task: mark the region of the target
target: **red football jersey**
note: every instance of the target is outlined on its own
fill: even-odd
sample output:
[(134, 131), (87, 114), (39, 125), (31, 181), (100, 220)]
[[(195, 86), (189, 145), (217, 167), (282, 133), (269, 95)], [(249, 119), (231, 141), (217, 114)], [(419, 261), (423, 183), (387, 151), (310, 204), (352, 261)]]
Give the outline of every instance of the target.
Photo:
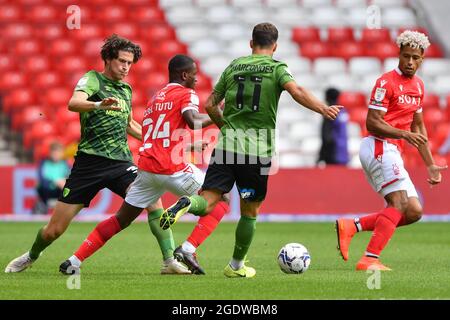
[[(403, 75), (399, 68), (393, 70), (382, 75), (376, 82), (376, 84), (372, 91), (369, 106), (369, 108), (379, 110), (386, 112), (384, 116), (384, 120), (393, 127), (403, 130), (410, 131), (410, 127), (413, 120), (414, 114), (422, 112), (422, 103), (424, 95), (424, 85), (422, 80), (417, 76), (410, 78)], [(404, 143), (404, 139), (386, 139), (391, 143), (396, 144), (400, 152), (403, 150)]]
[(170, 175), (181, 170), (185, 169), (187, 165), (180, 155), (180, 151), (179, 147), (183, 144), (183, 129), (186, 129), (187, 124), (182, 115), (186, 110), (194, 110), (198, 111), (199, 99), (195, 91), (176, 83), (170, 83), (155, 94), (149, 102), (145, 111), (142, 125), (143, 139), (143, 144), (140, 149), (138, 165), (139, 169), (158, 174), (163, 174)]

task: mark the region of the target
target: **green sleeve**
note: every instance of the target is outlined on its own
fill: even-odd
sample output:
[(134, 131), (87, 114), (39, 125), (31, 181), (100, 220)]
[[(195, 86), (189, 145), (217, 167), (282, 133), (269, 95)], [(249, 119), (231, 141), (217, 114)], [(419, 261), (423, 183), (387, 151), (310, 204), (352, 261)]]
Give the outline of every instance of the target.
[(219, 80), (215, 86), (214, 88), (214, 92), (219, 96), (217, 97), (221, 99), (220, 100), (224, 99), (226, 91), (226, 75), (228, 68), (226, 68), (222, 74)]
[(88, 94), (89, 97), (93, 95), (97, 92), (99, 91), (99, 82), (97, 77), (96, 76), (94, 71), (89, 71), (79, 80), (76, 86), (74, 91), (82, 91)]
[(295, 80), (288, 67), (285, 63), (282, 63), (278, 65), (276, 69), (276, 78), (278, 83), (281, 88), (287, 83), (291, 81), (295, 81)]

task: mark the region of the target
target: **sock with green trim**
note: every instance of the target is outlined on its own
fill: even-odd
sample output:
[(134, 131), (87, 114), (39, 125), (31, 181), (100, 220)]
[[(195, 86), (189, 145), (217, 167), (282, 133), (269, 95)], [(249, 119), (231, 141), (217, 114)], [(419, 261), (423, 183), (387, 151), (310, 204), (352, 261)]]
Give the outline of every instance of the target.
[(189, 213), (193, 214), (197, 216), (204, 216), (207, 214), (206, 211), (208, 204), (208, 203), (204, 197), (198, 195), (194, 195), (194, 196), (189, 197), (191, 204), (189, 211)]
[(157, 240), (163, 256), (163, 259), (166, 260), (172, 257), (175, 247), (172, 231), (170, 228), (164, 230), (160, 227), (159, 220), (160, 217), (164, 211), (164, 209), (158, 209), (153, 211), (148, 214), (148, 223), (151, 231)]

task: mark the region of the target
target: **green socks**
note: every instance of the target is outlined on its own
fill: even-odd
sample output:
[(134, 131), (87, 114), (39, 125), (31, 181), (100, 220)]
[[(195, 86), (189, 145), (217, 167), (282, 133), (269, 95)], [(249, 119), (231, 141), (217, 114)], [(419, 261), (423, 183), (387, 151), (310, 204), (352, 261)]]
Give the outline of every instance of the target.
[(36, 260), (39, 256), (42, 251), (52, 243), (52, 241), (47, 241), (42, 238), (42, 234), (43, 228), (41, 228), (38, 232), (35, 240), (30, 251), (29, 250), (30, 257), (31, 259)]
[(159, 224), (159, 219), (165, 209), (158, 209), (153, 211), (148, 214), (148, 223), (150, 227), (151, 232), (156, 238), (160, 247), (164, 260), (173, 257), (173, 253), (175, 248), (175, 245), (171, 229), (169, 228), (165, 230), (162, 229)]
[(238, 260), (244, 260), (252, 241), (256, 228), (256, 217), (241, 216), (236, 229), (235, 236), (235, 245), (233, 255), (233, 259)]
[(206, 200), (202, 197), (198, 195), (194, 195), (194, 196), (189, 197), (191, 204), (189, 211), (189, 213), (191, 213), (197, 216), (204, 216), (207, 214), (206, 211), (208, 204)]

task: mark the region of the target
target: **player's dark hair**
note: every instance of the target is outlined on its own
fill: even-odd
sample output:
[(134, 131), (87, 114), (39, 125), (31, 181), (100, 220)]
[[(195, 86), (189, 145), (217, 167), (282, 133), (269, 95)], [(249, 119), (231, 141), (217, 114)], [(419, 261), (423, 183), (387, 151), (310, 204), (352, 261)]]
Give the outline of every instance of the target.
[(268, 47), (276, 43), (278, 38), (278, 31), (276, 27), (272, 24), (270, 23), (261, 23), (256, 25), (253, 29), (252, 36), (253, 44), (257, 46), (263, 47)]
[(169, 81), (178, 80), (179, 80), (182, 72), (190, 71), (192, 67), (194, 62), (195, 62), (191, 57), (184, 55), (179, 54), (171, 58), (168, 65), (169, 77)]
[(116, 34), (113, 34), (105, 40), (105, 42), (102, 47), (101, 52), (101, 56), (104, 61), (108, 60), (117, 59), (118, 57), (119, 51), (125, 51), (133, 53), (133, 63), (135, 63), (142, 57), (142, 52), (140, 46), (134, 43), (127, 39), (120, 37)]

